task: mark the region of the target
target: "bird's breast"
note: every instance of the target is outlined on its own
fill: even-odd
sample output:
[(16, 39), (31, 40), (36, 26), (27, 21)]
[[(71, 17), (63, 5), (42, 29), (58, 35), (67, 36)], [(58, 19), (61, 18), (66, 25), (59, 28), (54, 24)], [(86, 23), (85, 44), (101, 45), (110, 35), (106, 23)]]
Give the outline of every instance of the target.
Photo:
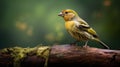
[(74, 21), (67, 21), (66, 23), (65, 21), (65, 26), (67, 30), (70, 30), (75, 29), (73, 28), (75, 24), (74, 25)]

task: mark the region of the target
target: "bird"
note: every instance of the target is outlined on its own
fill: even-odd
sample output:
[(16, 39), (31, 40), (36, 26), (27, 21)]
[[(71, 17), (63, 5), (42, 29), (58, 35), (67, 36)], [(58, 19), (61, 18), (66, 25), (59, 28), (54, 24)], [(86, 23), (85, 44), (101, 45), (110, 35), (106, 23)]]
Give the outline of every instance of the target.
[(77, 12), (71, 9), (65, 9), (61, 11), (59, 11), (61, 12), (57, 15), (60, 16), (64, 19), (65, 23), (65, 27), (68, 32), (72, 37), (76, 39), (75, 44), (77, 42), (84, 41), (85, 43), (84, 47), (85, 46), (87, 46), (89, 40), (96, 41), (100, 43), (105, 49), (109, 49), (109, 48), (105, 43), (101, 41), (96, 32), (88, 23), (79, 16)]

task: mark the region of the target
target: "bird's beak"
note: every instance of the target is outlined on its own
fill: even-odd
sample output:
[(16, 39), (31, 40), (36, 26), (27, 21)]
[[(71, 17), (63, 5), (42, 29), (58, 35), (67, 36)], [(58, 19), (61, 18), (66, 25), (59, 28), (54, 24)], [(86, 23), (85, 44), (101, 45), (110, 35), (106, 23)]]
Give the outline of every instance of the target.
[(64, 16), (62, 12), (61, 11), (58, 15), (58, 16), (62, 16), (63, 17)]

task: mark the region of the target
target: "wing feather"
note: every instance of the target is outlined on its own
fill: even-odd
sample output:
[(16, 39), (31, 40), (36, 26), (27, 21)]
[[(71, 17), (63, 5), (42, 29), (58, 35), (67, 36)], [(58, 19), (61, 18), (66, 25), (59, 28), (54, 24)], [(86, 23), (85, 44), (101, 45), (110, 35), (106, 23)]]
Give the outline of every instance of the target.
[(78, 28), (83, 31), (85, 31), (92, 35), (93, 37), (98, 38), (98, 36), (94, 29), (89, 26), (87, 22), (86, 22), (80, 18), (78, 18), (78, 20), (80, 24)]

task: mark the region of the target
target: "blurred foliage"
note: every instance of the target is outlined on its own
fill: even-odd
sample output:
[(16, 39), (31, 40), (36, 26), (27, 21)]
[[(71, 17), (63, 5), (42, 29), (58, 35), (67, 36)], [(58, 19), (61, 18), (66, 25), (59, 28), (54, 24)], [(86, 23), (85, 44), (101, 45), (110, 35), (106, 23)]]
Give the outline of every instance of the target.
[[(57, 16), (60, 11), (64, 9), (72, 9), (78, 12), (80, 16), (92, 26), (97, 32), (101, 39), (102, 40), (106, 43), (112, 48), (117, 49), (120, 47), (119, 43), (120, 33), (120, 22), (119, 24), (120, 18), (119, 20), (120, 11), (119, 6), (120, 8), (120, 0), (77, 0), (53, 0), (45, 1), (47, 0), (1, 0), (0, 3), (0, 44), (0, 48), (16, 46), (20, 46), (25, 47), (30, 46), (28, 47), (33, 47), (42, 43), (47, 45), (60, 44), (70, 43), (74, 41), (75, 41), (66, 31), (64, 25), (64, 20), (60, 17)], [(91, 42), (90, 42), (90, 46), (96, 46), (99, 47), (99, 45), (91, 45), (93, 43)]]

